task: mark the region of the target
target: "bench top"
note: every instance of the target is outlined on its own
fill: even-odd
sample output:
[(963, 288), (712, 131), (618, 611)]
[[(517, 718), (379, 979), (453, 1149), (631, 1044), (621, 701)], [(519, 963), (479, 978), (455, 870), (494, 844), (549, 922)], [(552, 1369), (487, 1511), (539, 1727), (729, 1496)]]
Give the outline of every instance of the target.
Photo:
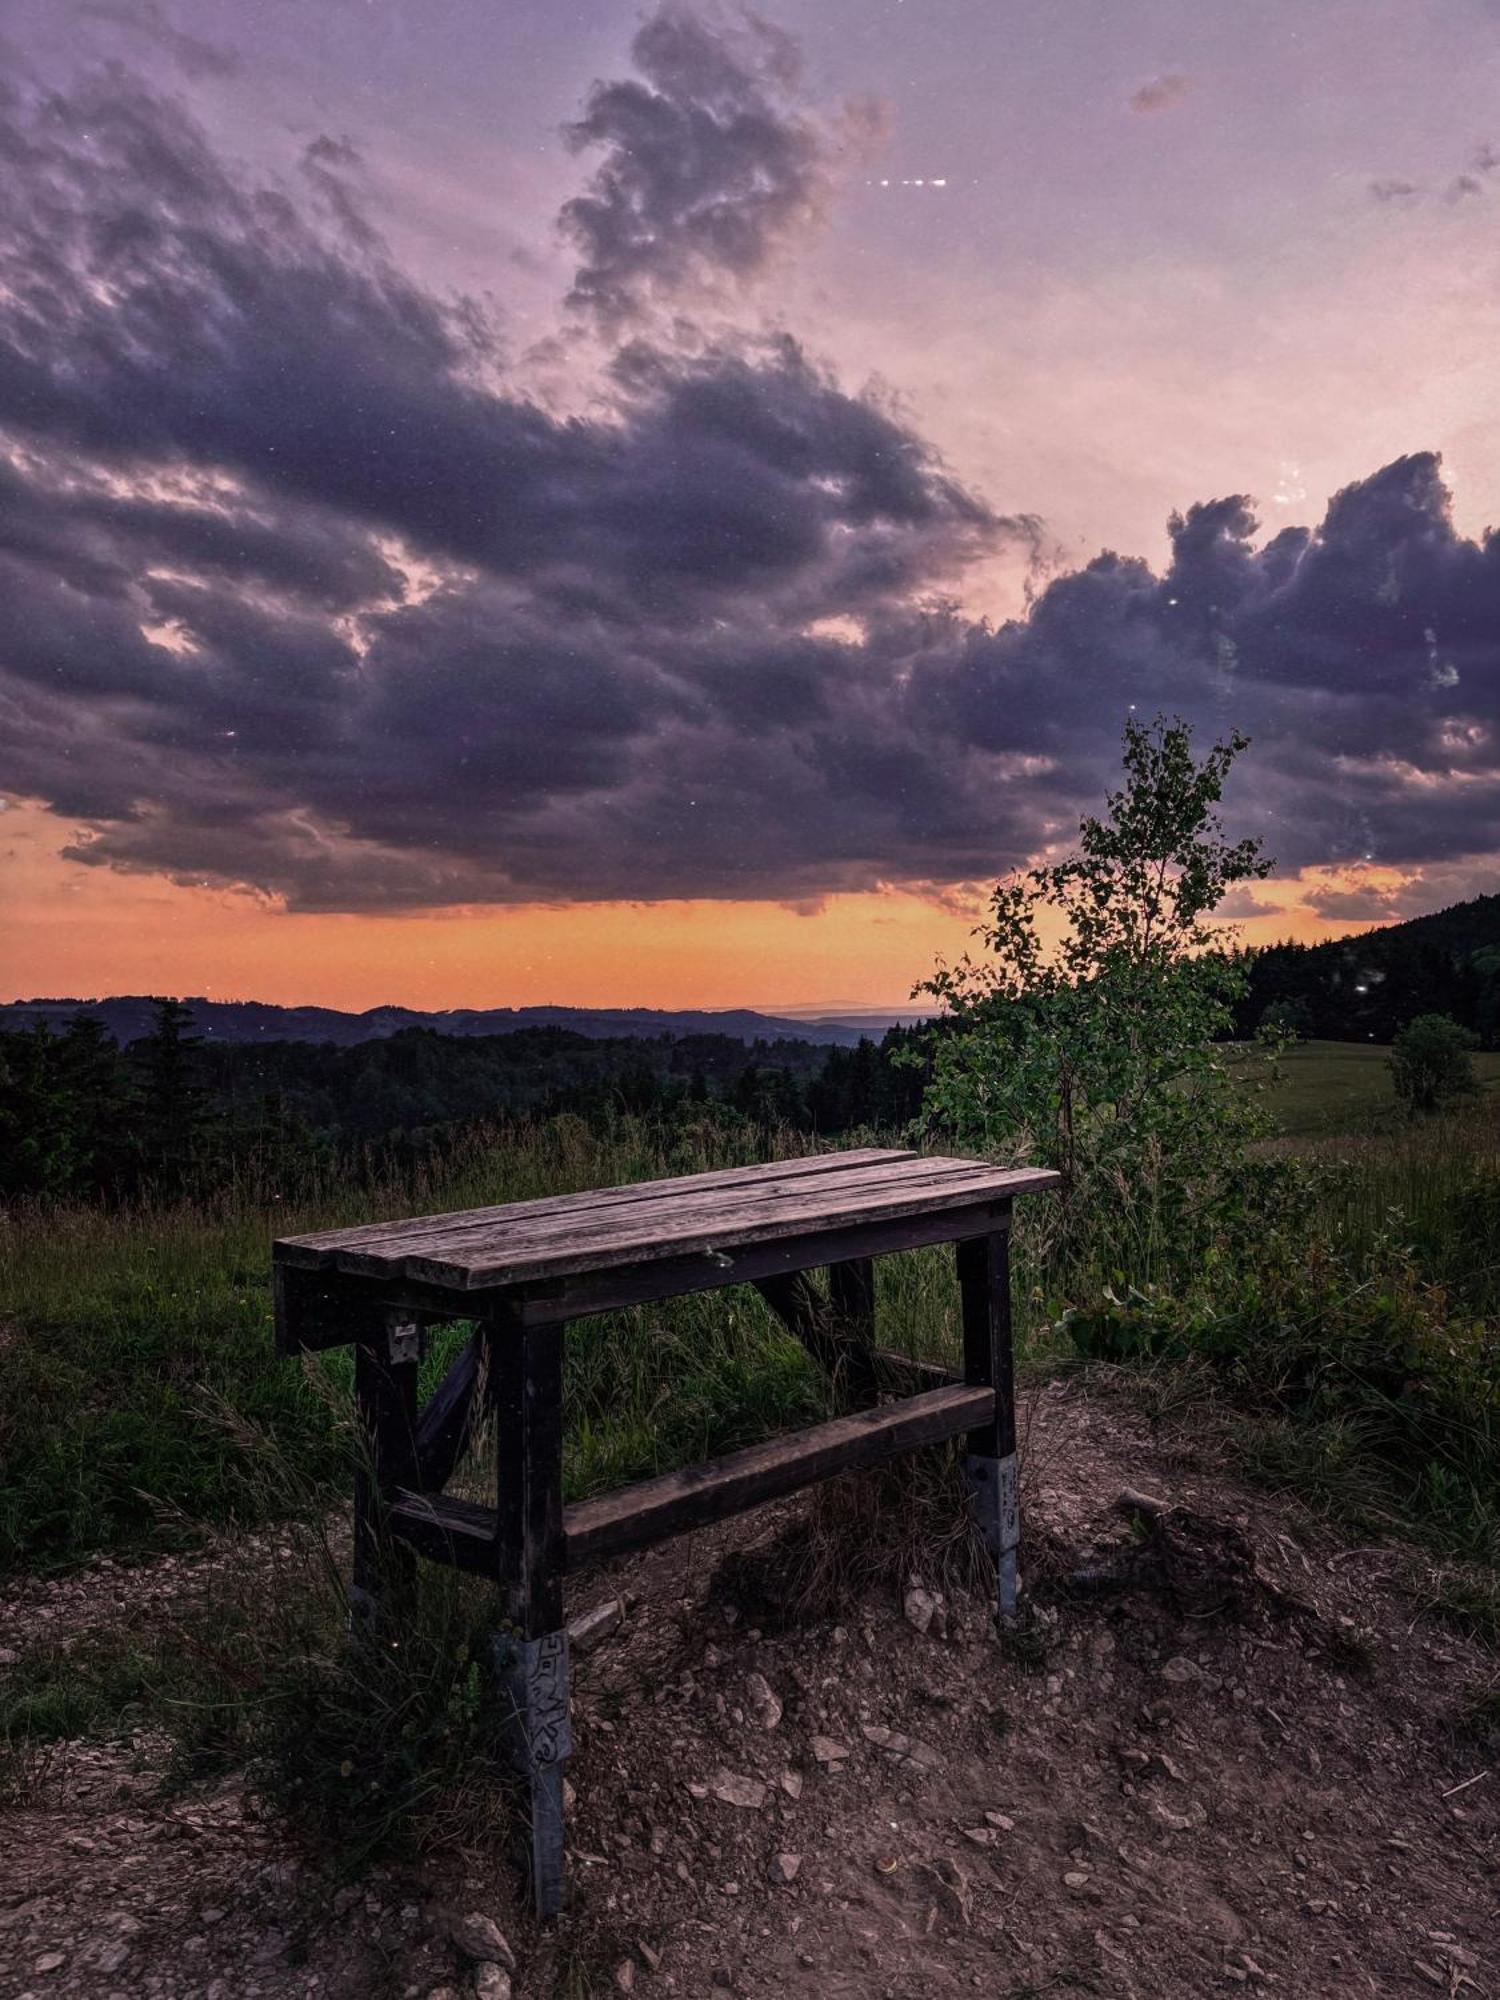
[(366, 1277), (416, 1281), (467, 1292), (629, 1267), (675, 1257), (731, 1252), (747, 1245), (907, 1216), (927, 1216), (1001, 1201), (1055, 1184), (1061, 1176), (1046, 1169), (1005, 1169), (974, 1160), (926, 1156), (904, 1150), (868, 1148), (345, 1229), (282, 1239), (273, 1246), (274, 1259), (285, 1266)]

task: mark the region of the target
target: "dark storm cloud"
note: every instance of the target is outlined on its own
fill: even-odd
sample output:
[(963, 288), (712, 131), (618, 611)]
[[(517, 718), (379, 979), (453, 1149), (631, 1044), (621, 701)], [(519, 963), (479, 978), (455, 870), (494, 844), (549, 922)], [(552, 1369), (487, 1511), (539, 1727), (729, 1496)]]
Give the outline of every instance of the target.
[(1054, 757), (1080, 779), (1110, 742), (1079, 726), (1084, 716), (1181, 712), (1208, 729), (1245, 728), (1256, 740), (1240, 803), (1283, 866), (1366, 860), (1422, 862), (1493, 849), (1500, 841), (1500, 539), (1474, 542), (1455, 534), (1436, 455), (1415, 453), (1336, 495), (1318, 531), (1286, 530), (1257, 547), (1250, 504), (1241, 497), (1192, 508), (1172, 522), (1173, 553), (1164, 575), (1109, 554), (1047, 588), (1026, 622), (968, 640), (958, 659), (921, 668), (912, 686), (916, 703), (940, 708), (951, 732), (972, 743)]
[(560, 224), (583, 256), (568, 302), (614, 333), (652, 305), (756, 276), (788, 240), (818, 216), (826, 197), (832, 134), (797, 106), (798, 65), (796, 46), (780, 31), (750, 15), (734, 28), (712, 24), (681, 7), (666, 4), (645, 20), (631, 47), (640, 78), (594, 84), (582, 116), (564, 134), (574, 152), (602, 153), (586, 192), (564, 205)]
[[(616, 355), (605, 403), (586, 418), (560, 419), (514, 389), (485, 318), (417, 286), (308, 182), (307, 165), (356, 187), (360, 164), (334, 139), (311, 148), (298, 190), (247, 187), (223, 168), (184, 115), (114, 73), (65, 98), (4, 100), (0, 155), (0, 780), (79, 824), (79, 860), (279, 893), (299, 908), (355, 910), (504, 900), (750, 896), (809, 903), (840, 889), (982, 880), (1070, 831), (1113, 775), (1122, 718), (1164, 710), (1258, 737), (1236, 807), (1285, 863), (1362, 858), (1435, 862), (1500, 846), (1500, 546), (1455, 535), (1435, 458), (1405, 458), (1335, 498), (1322, 525), (1261, 539), (1244, 498), (1204, 502), (1174, 519), (1166, 572), (1110, 554), (1049, 585), (1026, 620), (992, 631), (950, 608), (967, 566), (1038, 531), (967, 494), (892, 407), (845, 393), (789, 339), (675, 354), (638, 339)], [(657, 91), (679, 86), (663, 54)]]

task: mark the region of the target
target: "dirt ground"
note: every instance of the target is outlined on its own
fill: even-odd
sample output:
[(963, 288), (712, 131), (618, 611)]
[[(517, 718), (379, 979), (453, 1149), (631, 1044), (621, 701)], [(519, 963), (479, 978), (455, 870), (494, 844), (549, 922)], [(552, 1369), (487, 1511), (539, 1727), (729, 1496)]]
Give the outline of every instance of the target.
[[(1030, 1620), (1019, 1640), (1000, 1641), (977, 1604), (905, 1579), (832, 1622), (772, 1631), (747, 1585), (799, 1531), (799, 1507), (770, 1509), (579, 1582), (578, 1611), (616, 1593), (628, 1607), (619, 1629), (576, 1662), (568, 1914), (547, 1934), (534, 1929), (503, 1854), (466, 1854), (335, 1890), (233, 1782), (163, 1798), (152, 1742), (65, 1745), (22, 1805), (0, 1819), (0, 1995), (449, 2000), (631, 1993), (702, 1997), (1088, 1994), (1178, 2000), (1246, 1987), (1290, 1996), (1465, 1995), (1500, 2000), (1500, 1777), (1464, 1719), (1497, 1674), (1493, 1658), (1428, 1620), (1400, 1582), (1401, 1550), (1343, 1547), (1290, 1503), (1246, 1491), (1180, 1433), (1157, 1437), (1127, 1398), (1076, 1379), (1039, 1390), (1026, 1412)], [(142, 1591), (207, 1588), (204, 1573), (180, 1564), (133, 1573), (107, 1567), (0, 1602), (0, 1646), (15, 1651), (108, 1618)], [(1161, 1504), (1120, 1509), (1122, 1490)]]

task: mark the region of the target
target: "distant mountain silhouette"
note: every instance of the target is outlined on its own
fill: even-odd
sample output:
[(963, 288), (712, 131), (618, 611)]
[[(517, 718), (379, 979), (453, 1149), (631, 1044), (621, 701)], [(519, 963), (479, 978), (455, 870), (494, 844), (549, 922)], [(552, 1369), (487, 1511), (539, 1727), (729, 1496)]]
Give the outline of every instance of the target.
[[(747, 1042), (793, 1039), (821, 1045), (856, 1046), (864, 1032), (878, 1037), (881, 1029), (835, 1020), (800, 1020), (763, 1014), (750, 1009), (661, 1011), (648, 1009), (603, 1010), (562, 1006), (424, 1011), (386, 1005), (355, 1014), (322, 1007), (289, 1007), (251, 1001), (226, 1002), (189, 998), (195, 1031), (206, 1040), (223, 1043), (297, 1041), (348, 1046), (419, 1027), (456, 1037), (485, 1036), (554, 1025), (597, 1039), (719, 1034)], [(17, 1029), (41, 1022), (59, 1030), (81, 1012), (100, 1018), (121, 1046), (150, 1034), (154, 1016), (151, 996), (129, 995), (101, 999), (43, 998), (0, 1004), (0, 1028)]]

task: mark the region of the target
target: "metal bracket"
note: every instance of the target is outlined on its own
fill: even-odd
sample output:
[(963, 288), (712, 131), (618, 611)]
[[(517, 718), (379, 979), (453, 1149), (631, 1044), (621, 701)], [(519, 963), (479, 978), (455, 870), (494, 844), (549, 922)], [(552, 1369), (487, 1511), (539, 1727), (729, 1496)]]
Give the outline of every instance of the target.
[(573, 1750), (569, 1714), (569, 1651), (567, 1633), (562, 1629), (526, 1641), (501, 1632), (491, 1642), (495, 1674), (510, 1696), (513, 1711), (509, 1719), (519, 1760), (527, 1772), (568, 1759)]
[(386, 1329), (387, 1343), (387, 1360), (392, 1366), (419, 1361), (421, 1353), (421, 1328), (418, 1321), (393, 1315), (387, 1321)]
[(1015, 1453), (999, 1459), (975, 1455), (968, 1456), (966, 1467), (972, 1502), (988, 1547), (998, 1557), (1017, 1548), (1020, 1541), (1020, 1516), (1018, 1462)]

